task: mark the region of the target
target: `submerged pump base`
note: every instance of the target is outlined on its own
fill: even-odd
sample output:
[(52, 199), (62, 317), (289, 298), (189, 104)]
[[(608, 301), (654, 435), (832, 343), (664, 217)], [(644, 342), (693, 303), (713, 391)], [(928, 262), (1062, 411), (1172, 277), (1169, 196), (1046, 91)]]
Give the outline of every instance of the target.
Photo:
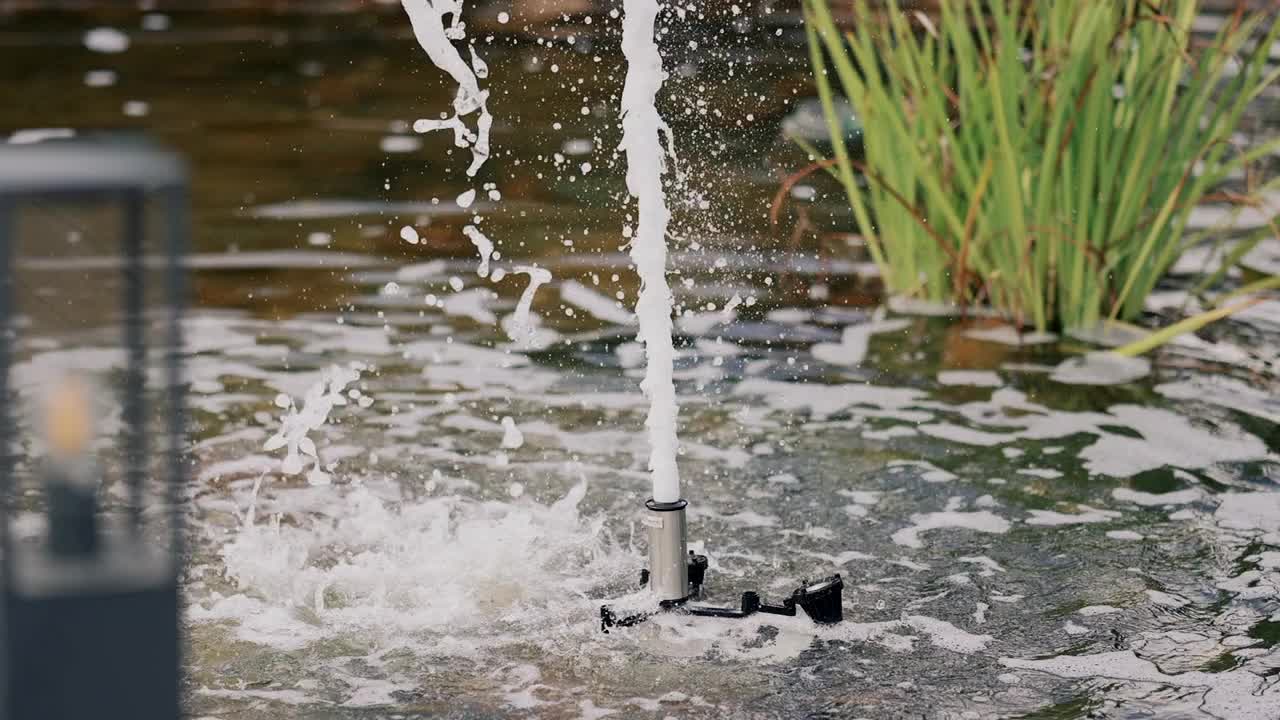
[(755, 591), (743, 592), (738, 608), (696, 604), (691, 601), (701, 599), (708, 563), (707, 557), (687, 550), (686, 501), (682, 499), (671, 503), (658, 503), (651, 499), (646, 502), (646, 514), (642, 521), (649, 529), (649, 569), (641, 570), (640, 585), (649, 587), (658, 599), (657, 609), (620, 618), (607, 604), (600, 609), (602, 631), (607, 633), (610, 628), (633, 626), (661, 612), (676, 612), (689, 615), (724, 618), (744, 618), (759, 613), (789, 616), (796, 616), (798, 606), (817, 624), (833, 624), (843, 621), (842, 597), (843, 581), (838, 573), (813, 582), (807, 582), (777, 604), (765, 603)]

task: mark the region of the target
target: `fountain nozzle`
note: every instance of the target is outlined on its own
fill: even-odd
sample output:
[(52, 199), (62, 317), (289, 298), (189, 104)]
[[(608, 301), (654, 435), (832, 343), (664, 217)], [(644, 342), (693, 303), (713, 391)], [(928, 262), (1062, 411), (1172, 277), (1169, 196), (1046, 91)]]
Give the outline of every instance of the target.
[(743, 618), (758, 613), (795, 616), (799, 607), (817, 624), (833, 624), (843, 621), (842, 593), (843, 582), (839, 573), (800, 586), (778, 604), (765, 603), (757, 592), (749, 591), (742, 594), (738, 608), (695, 604), (689, 601), (700, 599), (708, 563), (707, 557), (688, 551), (686, 511), (688, 503), (683, 499), (668, 503), (661, 503), (649, 498), (642, 522), (649, 530), (649, 568), (641, 571), (640, 584), (649, 588), (658, 601), (656, 609), (620, 617), (607, 604), (600, 608), (601, 626), (604, 633), (613, 627), (628, 627), (642, 622), (658, 612), (674, 611), (697, 616), (727, 618)]
[(648, 528), (649, 552), (648, 586), (660, 601), (682, 601), (691, 597), (687, 551), (687, 528), (686, 513), (687, 501), (683, 499), (668, 503), (661, 503), (649, 498), (645, 505), (647, 510), (642, 522)]

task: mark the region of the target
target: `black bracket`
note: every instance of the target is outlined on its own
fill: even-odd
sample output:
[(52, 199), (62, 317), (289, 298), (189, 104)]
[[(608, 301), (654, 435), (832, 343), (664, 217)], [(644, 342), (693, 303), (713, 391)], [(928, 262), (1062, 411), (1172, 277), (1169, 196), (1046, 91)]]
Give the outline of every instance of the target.
[[(636, 625), (661, 612), (676, 612), (695, 616), (740, 619), (759, 613), (796, 617), (798, 606), (817, 624), (834, 624), (843, 621), (842, 595), (843, 581), (839, 573), (811, 582), (807, 582), (795, 590), (779, 604), (765, 603), (756, 591), (743, 592), (739, 607), (731, 607), (695, 604), (690, 602), (701, 598), (708, 562), (706, 556), (694, 554), (691, 550), (688, 565), (691, 594), (683, 598), (659, 601), (657, 609), (620, 617), (607, 605), (600, 606), (601, 630), (607, 634), (612, 627), (628, 627)], [(647, 586), (649, 577), (649, 570), (642, 570), (640, 576), (641, 586)]]

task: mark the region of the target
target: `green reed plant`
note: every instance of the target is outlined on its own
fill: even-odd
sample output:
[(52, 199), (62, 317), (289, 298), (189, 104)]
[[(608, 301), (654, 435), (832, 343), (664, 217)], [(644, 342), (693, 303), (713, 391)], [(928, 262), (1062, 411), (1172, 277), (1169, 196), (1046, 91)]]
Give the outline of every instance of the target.
[[(890, 292), (961, 304), (987, 303), (1040, 330), (1092, 326), (1102, 320), (1132, 319), (1141, 313), (1145, 297), (1194, 239), (1185, 233), (1190, 210), (1234, 172), (1280, 147), (1278, 142), (1245, 149), (1230, 144), (1246, 107), (1278, 74), (1266, 68), (1267, 54), (1280, 33), (1280, 20), (1259, 14), (1234, 17), (1205, 48), (1192, 44), (1190, 31), (1198, 0), (944, 0), (937, 23), (920, 13), (904, 13), (894, 0), (881, 13), (856, 0), (848, 32), (838, 27), (827, 0), (804, 0), (810, 54), (833, 145), (832, 172), (844, 187), (857, 224)], [(844, 142), (834, 104), (837, 89), (849, 99), (864, 126), (864, 158), (854, 158)]]

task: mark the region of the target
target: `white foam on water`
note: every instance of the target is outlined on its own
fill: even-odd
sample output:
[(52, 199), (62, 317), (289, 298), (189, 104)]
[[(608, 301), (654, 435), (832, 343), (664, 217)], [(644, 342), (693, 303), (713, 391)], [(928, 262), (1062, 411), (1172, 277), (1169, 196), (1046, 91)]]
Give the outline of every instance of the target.
[(1067, 655), (1035, 660), (1003, 657), (998, 660), (1004, 667), (1041, 672), (1066, 679), (1105, 679), (1180, 687), (1205, 688), (1201, 710), (1223, 720), (1273, 720), (1280, 715), (1280, 696), (1266, 678), (1245, 668), (1215, 673), (1195, 671), (1173, 674), (1163, 673), (1153, 662), (1137, 657), (1131, 650), (1087, 655)]
[(524, 436), (512, 417), (508, 416), (504, 416), (501, 421), (501, 425), (503, 429), (502, 447), (506, 449), (517, 449), (523, 446), (524, 442)]
[[(883, 493), (878, 491), (845, 490), (837, 490), (837, 494), (850, 498), (855, 503), (859, 505), (873, 506), (879, 503)], [(780, 476), (774, 476), (768, 479), (771, 482), (781, 482), (780, 480), (774, 479)], [(788, 481), (791, 483), (799, 483), (793, 476), (786, 476), (794, 479)]]
[(643, 345), (637, 342), (625, 342), (615, 346), (614, 353), (620, 366), (627, 369), (641, 367), (645, 361), (645, 354)]
[(1195, 297), (1192, 293), (1186, 290), (1167, 290), (1152, 292), (1144, 301), (1144, 309), (1150, 312), (1179, 311), (1184, 309), (1188, 312), (1193, 313), (1203, 312), (1205, 308)]
[(636, 316), (621, 306), (619, 302), (608, 297), (575, 280), (567, 280), (560, 285), (560, 295), (564, 301), (584, 310), (595, 318), (617, 325), (631, 325), (636, 323)]
[[(1260, 242), (1256, 243), (1253, 248), (1244, 254), (1244, 258), (1240, 258), (1240, 265), (1265, 275), (1280, 275), (1280, 239), (1273, 236), (1267, 236)], [(1280, 197), (1272, 196), (1277, 201), (1275, 205), (1280, 205)]]
[(802, 325), (808, 323), (813, 320), (814, 311), (803, 308), (779, 308), (768, 312), (765, 317), (771, 322), (790, 325)]
[(811, 351), (815, 358), (830, 364), (848, 366), (859, 365), (864, 361), (869, 348), (871, 335), (899, 332), (909, 327), (911, 321), (904, 319), (883, 319), (883, 312), (878, 312), (876, 316), (866, 323), (848, 326), (843, 329), (840, 343), (818, 343), (812, 346)]
[[(1012, 441), (1014, 438), (1005, 433), (994, 433), (949, 423), (923, 424), (913, 429), (930, 436), (956, 443), (989, 447)], [(1005, 448), (1005, 450), (1017, 450), (1014, 448)]]
[[(932, 436), (971, 445), (992, 446), (1020, 440), (1049, 440), (1081, 433), (1095, 434), (1098, 438), (1079, 453), (1085, 468), (1090, 473), (1121, 477), (1129, 477), (1146, 471), (1168, 467), (1191, 469), (1210, 467), (1219, 463), (1266, 459), (1274, 457), (1260, 438), (1228, 423), (1216, 421), (1214, 429), (1167, 409), (1130, 405), (1115, 405), (1104, 413), (1055, 411), (1027, 400), (1024, 393), (1008, 388), (994, 390), (990, 401), (951, 406), (978, 428), (946, 422), (918, 425), (917, 430)], [(839, 390), (828, 389), (825, 397), (817, 398), (798, 392), (791, 402), (771, 396), (778, 405), (794, 404), (800, 397), (829, 413), (844, 407), (839, 401), (847, 386), (839, 386)], [(1112, 426), (1126, 427), (1137, 433), (1138, 437), (1113, 431)], [(1047, 475), (1046, 469), (1026, 468), (1019, 472)], [(763, 381), (747, 380), (742, 385), (754, 388)], [(931, 407), (931, 402), (917, 400), (916, 407)]]
[(655, 39), (655, 23), (659, 8), (658, 0), (624, 0), (622, 49), (628, 64), (621, 105), (623, 133), (621, 144), (627, 159), (626, 181), (629, 193), (637, 202), (637, 223), (631, 242), (631, 256), (642, 282), (636, 307), (639, 328), (638, 337), (646, 348), (647, 364), (641, 388), (651, 405), (646, 422), (651, 450), (649, 465), (653, 480), (652, 498), (658, 502), (674, 502), (680, 498), (677, 458), (677, 405), (673, 377), (675, 351), (672, 342), (672, 294), (666, 279), (666, 231), (669, 217), (662, 184), (665, 162), (661, 135), (665, 133), (670, 146), (670, 131), (657, 112), (656, 99), (666, 75)]
[(502, 670), (501, 675), (505, 678), (510, 678), (510, 682), (505, 682), (502, 687), (507, 707), (519, 710), (527, 710), (552, 703), (536, 698), (533, 691), (548, 687), (539, 681), (543, 678), (540, 670), (532, 664), (522, 664)]
[(445, 296), (438, 301), (445, 313), (451, 316), (467, 317), (481, 324), (491, 325), (497, 322), (497, 317), (489, 308), (489, 304), (498, 298), (495, 292), (486, 288), (472, 288)]
[[(1280, 301), (1272, 299), (1265, 299), (1233, 314), (1232, 319), (1238, 322), (1243, 322), (1265, 331), (1280, 328)], [(1241, 299), (1258, 298), (1258, 294)]]
[(940, 648), (964, 655), (973, 654), (985, 649), (994, 638), (990, 635), (980, 635), (967, 632), (948, 622), (921, 615), (909, 615), (904, 618), (904, 622), (912, 629), (930, 636), (931, 643)]
[(963, 315), (967, 315), (971, 317), (999, 317), (999, 311), (993, 308), (978, 306), (963, 308), (956, 304), (936, 302), (913, 297), (898, 295), (889, 296), (886, 304), (889, 309), (899, 314), (929, 317), (957, 317)]
[(1108, 605), (1093, 605), (1083, 607), (1076, 611), (1079, 614), (1087, 617), (1110, 614), (1118, 613), (1121, 609)]
[(761, 528), (778, 526), (781, 522), (777, 516), (765, 515), (752, 511), (746, 510), (731, 514), (720, 513), (704, 504), (699, 504), (688, 511), (690, 518), (695, 519), (709, 518), (737, 526)]
[(396, 271), (396, 278), (401, 282), (413, 282), (418, 283), (436, 281), (440, 280), (448, 271), (449, 264), (443, 260), (433, 260), (426, 262), (407, 265), (399, 267)]
[(1198, 205), (1191, 210), (1186, 221), (1186, 229), (1190, 231), (1214, 228), (1241, 230), (1258, 229), (1266, 226), (1280, 209), (1280, 193), (1271, 191), (1257, 193), (1261, 203), (1257, 206), (1241, 206), (1214, 204), (1206, 204)]
[(1150, 361), (1142, 357), (1128, 357), (1109, 352), (1093, 352), (1080, 357), (1070, 358), (1059, 364), (1050, 375), (1051, 379), (1059, 383), (1075, 385), (1111, 385), (1126, 384), (1150, 375)]
[(342, 707), (375, 707), (393, 705), (397, 702), (395, 695), (396, 691), (410, 691), (414, 689), (414, 683), (403, 684), (379, 679), (359, 677), (359, 683), (341, 704)]
[(970, 339), (1010, 346), (1024, 346), (1053, 343), (1057, 341), (1057, 335), (1051, 333), (1029, 332), (1021, 332), (1019, 328), (1009, 325), (1000, 325), (992, 327), (971, 329), (964, 331), (963, 336)]
[(399, 154), (417, 152), (422, 146), (422, 141), (418, 138), (412, 136), (400, 135), (389, 135), (380, 139), (379, 143), (379, 147), (382, 152), (390, 154)]
[(1280, 527), (1280, 492), (1251, 492), (1247, 493), (1228, 493), (1219, 496), (1219, 505), (1214, 514), (1215, 521), (1222, 527), (1235, 530), (1251, 530), (1274, 532)]
[(913, 437), (919, 434), (916, 429), (903, 425), (894, 425), (881, 430), (867, 430), (862, 432), (862, 437), (871, 440), (887, 441), (895, 438), (906, 437)]
[[(860, 383), (854, 384), (824, 385), (805, 383), (796, 383), (755, 378), (748, 378), (738, 383), (733, 390), (736, 395), (752, 395), (764, 397), (770, 408), (783, 411), (807, 410), (814, 420), (824, 419), (840, 411), (847, 410), (855, 414), (865, 411), (858, 406), (870, 406), (882, 411), (903, 411), (913, 407), (929, 405), (927, 393), (921, 390), (870, 385)], [(884, 416), (878, 412), (869, 415)]]
[(683, 333), (698, 336), (707, 335), (713, 328), (732, 322), (736, 317), (736, 313), (732, 309), (708, 312), (696, 312), (687, 308), (683, 313), (676, 318), (676, 326)]
[(1239, 574), (1238, 576), (1221, 581), (1215, 584), (1218, 589), (1231, 593), (1236, 601), (1259, 600), (1269, 600), (1275, 598), (1280, 592), (1280, 577), (1273, 573), (1265, 573), (1259, 570), (1250, 570)]
[[(743, 619), (692, 618), (675, 614), (662, 614), (651, 619), (648, 624), (659, 629), (656, 637), (645, 643), (644, 647), (654, 653), (686, 657), (695, 657), (713, 654), (728, 658), (770, 663), (780, 663), (795, 660), (817, 640), (875, 644), (900, 653), (913, 651), (919, 634), (927, 637), (933, 646), (961, 655), (971, 655), (982, 651), (995, 639), (991, 636), (970, 633), (946, 621), (922, 615), (904, 614), (900, 619), (875, 622), (846, 621), (835, 625), (817, 625), (802, 613), (795, 617), (756, 615)], [(767, 627), (778, 630), (771, 639), (761, 642), (762, 630)]]
[(263, 700), (290, 705), (307, 705), (315, 702), (315, 697), (303, 691), (292, 689), (256, 689), (214, 688), (202, 687), (195, 690), (198, 695), (210, 697), (233, 699), (248, 699)]
[(980, 625), (986, 623), (986, 614), (990, 608), (989, 603), (980, 602), (976, 602), (973, 615), (974, 623)]
[(910, 460), (892, 460), (887, 463), (887, 467), (895, 468), (902, 467), (920, 468), (920, 478), (926, 482), (937, 483), (949, 482), (959, 478), (955, 474), (940, 468), (926, 461)]
[(1152, 604), (1175, 608), (1180, 608), (1189, 605), (1190, 601), (1183, 597), (1148, 588), (1145, 593)]
[(1105, 536), (1110, 539), (1124, 541), (1141, 541), (1145, 539), (1145, 536), (1138, 532), (1127, 530), (1113, 530), (1105, 532)]
[(1060, 526), (1109, 522), (1121, 516), (1120, 512), (1095, 509), (1085, 505), (1078, 505), (1080, 512), (1076, 513), (1062, 513), (1054, 511), (1038, 510), (1030, 510), (1031, 517), (1025, 521), (1027, 525), (1046, 526)]
[(480, 256), (480, 260), (477, 269), (477, 274), (482, 278), (490, 276), (490, 260), (494, 252), (494, 243), (474, 225), (468, 225), (463, 228), (463, 232), (476, 248)]
[(1154, 390), (1165, 397), (1176, 400), (1187, 400), (1210, 403), (1256, 416), (1280, 425), (1280, 398), (1262, 389), (1251, 386), (1240, 380), (1221, 374), (1197, 374), (1190, 379), (1157, 385)]
[[(1256, 348), (1248, 348), (1225, 339), (1214, 341), (1206, 340), (1192, 333), (1186, 333), (1172, 339), (1165, 347), (1167, 353), (1192, 357), (1196, 359), (1232, 365), (1264, 375), (1269, 363), (1280, 358), (1280, 349), (1273, 344)], [(1231, 380), (1227, 375), (1194, 375), (1192, 379), (1218, 379)]]
[(1234, 426), (1220, 423), (1217, 431), (1211, 431), (1181, 415), (1162, 409), (1130, 405), (1120, 405), (1109, 408), (1110, 423), (1131, 429), (1141, 434), (1139, 438), (1096, 430), (1103, 434), (1096, 442), (1083, 449), (1080, 456), (1089, 472), (1121, 477), (1133, 476), (1142, 472), (1169, 466), (1188, 469), (1209, 467), (1217, 463), (1267, 459), (1271, 456), (1265, 443), (1259, 438)]
[(83, 43), (86, 48), (96, 53), (113, 54), (122, 53), (130, 47), (130, 39), (125, 33), (115, 28), (107, 27), (98, 27), (87, 31), (83, 37)]
[(118, 77), (117, 73), (112, 70), (101, 69), (99, 70), (91, 70), (85, 73), (84, 80), (84, 84), (89, 87), (98, 88), (110, 87), (116, 84)]
[(595, 145), (594, 140), (587, 138), (574, 138), (563, 141), (561, 148), (561, 152), (565, 155), (574, 156), (587, 155), (594, 151)]
[(1149, 493), (1123, 488), (1115, 488), (1112, 492), (1113, 498), (1121, 502), (1126, 502), (1145, 507), (1159, 507), (1195, 503), (1205, 498), (1205, 492), (1198, 488), (1191, 488), (1165, 493)]
[(288, 268), (309, 269), (328, 268), (338, 270), (347, 270), (364, 267), (374, 267), (382, 264), (381, 260), (371, 256), (353, 253), (298, 250), (276, 251), (237, 251), (221, 253), (194, 253), (185, 257), (185, 264), (188, 269), (195, 270), (228, 269), (283, 269)]
[(1071, 621), (1067, 621), (1063, 628), (1065, 633), (1070, 636), (1077, 636), (1090, 633), (1091, 631), (1088, 627), (1075, 623)]
[[(810, 551), (804, 551), (803, 554), (807, 556), (822, 559), (827, 561), (837, 568), (842, 567), (853, 561), (865, 561), (876, 560), (877, 556), (871, 555), (863, 552), (849, 550), (835, 555)], [(831, 539), (826, 537), (818, 539)]]
[(960, 562), (978, 565), (984, 568), (979, 574), (984, 577), (991, 577), (997, 572), (1002, 573), (1006, 572), (1005, 568), (992, 559), (984, 555), (982, 556), (967, 556), (959, 558)]
[[(492, 117), (487, 108), (488, 91), (480, 89), (475, 68), (466, 62), (451, 41), (464, 39), (465, 33), (461, 20), (463, 0), (402, 0), (402, 4), (411, 21), (415, 37), (434, 65), (449, 74), (459, 87), (453, 102), (454, 116), (444, 120), (419, 120), (414, 123), (414, 131), (421, 133), (447, 128), (453, 130), (457, 147), (470, 148), (473, 160), (467, 170), (467, 176), (473, 177), (491, 154), (489, 139)], [(479, 111), (474, 132), (462, 118)], [(472, 46), (471, 51), (475, 67), (482, 65)], [(451, 15), (451, 24), (446, 28), (444, 18)]]
[[(438, 202), (426, 201), (399, 202), (339, 199), (297, 200), (251, 207), (244, 213), (250, 217), (277, 220), (309, 220), (364, 216), (368, 215), (391, 216), (412, 214), (425, 217), (454, 216), (467, 212), (450, 201), (442, 200)], [(494, 207), (492, 203), (477, 202), (470, 208), (471, 212), (486, 211)]]
[(925, 532), (942, 529), (962, 529), (991, 534), (1004, 534), (1011, 528), (1011, 522), (989, 511), (970, 512), (945, 511), (911, 515), (913, 525), (896, 530), (891, 537), (896, 544), (918, 549), (924, 546), (920, 536)]
[(971, 370), (947, 370), (938, 372), (937, 379), (940, 385), (951, 386), (996, 387), (1002, 386), (1003, 382), (999, 375), (993, 371)]
[(68, 128), (27, 128), (14, 131), (5, 141), (9, 144), (17, 145), (34, 144), (48, 140), (73, 138), (76, 134), (74, 129)]

